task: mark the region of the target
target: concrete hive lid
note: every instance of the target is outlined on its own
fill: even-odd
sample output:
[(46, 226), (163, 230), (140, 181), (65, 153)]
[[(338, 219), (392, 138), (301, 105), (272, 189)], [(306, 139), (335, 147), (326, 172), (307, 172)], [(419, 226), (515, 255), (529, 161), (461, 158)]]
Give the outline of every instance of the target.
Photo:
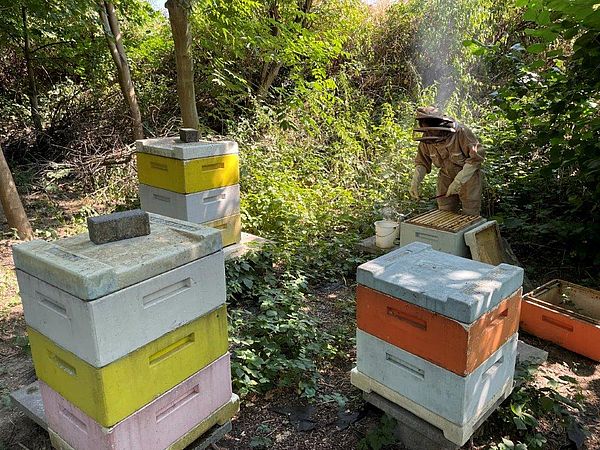
[(201, 140), (196, 142), (182, 142), (179, 137), (173, 137), (157, 138), (140, 140), (136, 141), (136, 148), (137, 152), (181, 160), (186, 160), (233, 154), (239, 154), (237, 142), (228, 140), (216, 141)]
[(357, 282), (361, 284), (407, 302), (411, 303), (464, 323), (472, 323), (520, 287), (523, 281), (523, 268), (505, 264), (494, 266), (433, 250), (430, 245), (415, 242), (359, 266), (357, 273)]
[(130, 286), (221, 250), (222, 246), (220, 231), (199, 225), (150, 213), (150, 222), (151, 234), (98, 245), (90, 242), (88, 232), (52, 242), (37, 240), (13, 246), (13, 256), (16, 268), (65, 291), (85, 301), (93, 300)]

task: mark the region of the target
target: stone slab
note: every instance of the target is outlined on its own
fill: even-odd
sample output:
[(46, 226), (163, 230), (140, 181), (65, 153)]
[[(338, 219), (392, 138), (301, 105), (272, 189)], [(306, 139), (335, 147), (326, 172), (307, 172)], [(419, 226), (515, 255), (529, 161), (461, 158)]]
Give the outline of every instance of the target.
[[(237, 395), (233, 394), (229, 402), (214, 413), (177, 441), (164, 450), (202, 450), (222, 437), (231, 430), (231, 424), (230, 420), (239, 410), (239, 399)], [(88, 448), (82, 449), (75, 449), (68, 444), (56, 433), (49, 428), (50, 440), (54, 448), (58, 450), (89, 450)]]
[(235, 214), (230, 216), (225, 217), (208, 222), (203, 223), (202, 225), (216, 229), (220, 231), (224, 248), (225, 247), (241, 242), (241, 214)]
[(431, 362), (460, 376), (464, 376), (472, 372), (483, 363), (518, 331), (522, 293), (520, 289), (469, 325), (462, 323), (363, 286), (358, 284), (356, 291), (356, 305), (357, 327), (361, 330), (419, 357)]
[(520, 288), (523, 280), (523, 269), (505, 264), (494, 266), (433, 250), (431, 246), (420, 242), (414, 242), (359, 266), (357, 272), (357, 282), (363, 285), (391, 296), (465, 323), (472, 323)]
[(377, 255), (382, 255), (390, 252), (399, 248), (398, 244), (392, 247), (387, 249), (378, 248), (376, 244), (376, 236), (372, 236), (362, 240), (356, 244), (356, 249), (363, 252), (372, 254)]
[(260, 248), (267, 244), (273, 244), (273, 241), (249, 233), (241, 232), (240, 242), (226, 247), (223, 250), (225, 260), (240, 258), (252, 251), (260, 250)]
[(150, 213), (151, 234), (126, 240), (97, 245), (90, 241), (87, 233), (51, 242), (37, 240), (23, 243), (13, 246), (13, 256), (16, 268), (65, 291), (83, 300), (93, 300), (107, 295), (216, 252), (222, 248), (221, 234), (208, 227)]
[(166, 137), (140, 140), (136, 141), (136, 151), (153, 155), (182, 160), (187, 160), (239, 153), (238, 144), (234, 141), (222, 140), (224, 141), (214, 141), (200, 140), (196, 142), (184, 142), (178, 137)]
[(48, 428), (46, 419), (45, 410), (40, 391), (40, 384), (38, 380), (15, 391), (10, 394), (14, 406), (24, 414), (44, 429)]
[(196, 159), (181, 160), (143, 153), (136, 153), (138, 176), (139, 183), (185, 194), (203, 191), (239, 183), (239, 156), (235, 153)]
[(123, 211), (110, 214), (92, 217), (87, 217), (87, 223), (89, 238), (93, 243), (98, 245), (107, 243), (141, 236), (145, 236), (150, 234), (150, 224), (148, 214), (140, 209)]
[(548, 352), (519, 340), (517, 348), (517, 363), (521, 364), (539, 366), (546, 362), (548, 357)]
[(470, 258), (470, 252), (465, 242), (464, 236), (466, 232), (476, 227), (485, 222), (485, 218), (480, 221), (472, 224), (457, 232), (452, 232), (435, 229), (407, 222), (402, 222), (400, 229), (400, 248), (414, 242), (421, 242), (430, 245), (435, 250), (466, 258)]
[(406, 450), (457, 450), (459, 446), (445, 438), (442, 431), (409, 411), (397, 405), (374, 392), (365, 393), (363, 395), (364, 400), (376, 407), (397, 421), (397, 425), (394, 431), (395, 435)]
[(73, 354), (63, 349), (34, 329), (27, 327), (35, 370), (38, 377), (56, 391), (104, 427), (111, 427), (226, 353), (228, 348), (226, 307), (223, 306), (188, 324), (184, 325), (120, 359), (102, 368), (95, 368)]
[(26, 323), (52, 340), (59, 346), (97, 368), (104, 367), (152, 341), (206, 314), (224, 304), (226, 299), (224, 256), (222, 250), (210, 255), (90, 302), (84, 302), (72, 295), (17, 269), (17, 275)]
[(512, 382), (515, 369), (517, 338), (516, 334), (476, 369), (467, 376), (460, 376), (362, 331), (357, 329), (356, 346), (357, 368), (360, 372), (436, 414), (459, 426), (463, 426), (479, 416), (491, 400), (500, 392), (508, 381)]
[(493, 265), (497, 265), (504, 262), (503, 248), (502, 239), (500, 235), (500, 231), (496, 221), (489, 221), (479, 226), (464, 233), (465, 244), (469, 247), (472, 259), (478, 261)]
[(146, 211), (195, 223), (203, 223), (240, 213), (240, 188), (239, 184), (209, 190), (190, 194), (183, 194), (145, 185), (140, 183), (139, 192), (141, 207)]
[(212, 414), (231, 400), (231, 376), (229, 354), (226, 354), (120, 422), (110, 428), (103, 427), (82, 411), (44, 383), (40, 382), (41, 392), (45, 407), (48, 426), (72, 447), (77, 449), (116, 450), (142, 449), (147, 450), (162, 450), (177, 441), (205, 420)]
[(482, 410), (480, 417), (476, 417), (472, 421), (460, 426), (432, 412), (415, 402), (403, 396), (364, 374), (354, 368), (351, 372), (351, 383), (356, 387), (366, 393), (374, 392), (405, 409), (441, 430), (446, 439), (460, 446), (464, 444), (476, 430), (480, 425), (497, 407), (500, 403), (509, 396), (513, 388), (512, 381), (506, 383), (502, 390), (495, 395)]

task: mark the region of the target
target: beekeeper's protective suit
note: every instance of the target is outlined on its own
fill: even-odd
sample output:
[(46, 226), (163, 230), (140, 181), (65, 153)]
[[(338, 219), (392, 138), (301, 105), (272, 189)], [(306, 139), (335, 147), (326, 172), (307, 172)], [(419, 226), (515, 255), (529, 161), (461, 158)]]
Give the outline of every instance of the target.
[(430, 106), (417, 108), (416, 118), (420, 126), (414, 130), (416, 140), (420, 141), (415, 159), (415, 170), (409, 192), (413, 198), (418, 199), (420, 194), (420, 185), (425, 175), (431, 171), (432, 163), (440, 169), (437, 182), (437, 195), (446, 194), (437, 199), (438, 209), (459, 212), (459, 199), (464, 214), (480, 215), (482, 184), (480, 170), (484, 157), (484, 151), (480, 143), (470, 129), (458, 123), (452, 118), (444, 116), (437, 108)]

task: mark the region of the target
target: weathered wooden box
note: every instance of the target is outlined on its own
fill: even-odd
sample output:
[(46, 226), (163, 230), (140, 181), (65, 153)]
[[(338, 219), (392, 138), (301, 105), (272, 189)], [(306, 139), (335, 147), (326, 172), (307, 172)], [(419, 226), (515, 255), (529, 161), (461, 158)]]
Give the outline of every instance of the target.
[(567, 349), (587, 357), (596, 361), (600, 361), (600, 291), (581, 286), (557, 279), (549, 282), (530, 292), (523, 297), (523, 302), (520, 321), (520, 326), (523, 330), (541, 338), (551, 341)]

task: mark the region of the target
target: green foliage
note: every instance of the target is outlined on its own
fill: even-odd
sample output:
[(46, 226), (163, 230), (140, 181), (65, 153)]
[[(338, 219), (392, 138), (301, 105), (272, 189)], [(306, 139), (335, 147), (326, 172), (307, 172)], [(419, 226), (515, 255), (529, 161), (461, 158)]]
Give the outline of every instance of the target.
[(251, 448), (260, 450), (269, 448), (273, 444), (273, 440), (268, 436), (271, 432), (271, 430), (269, 426), (265, 424), (260, 424), (256, 429), (256, 433), (251, 439), (249, 444)]
[[(490, 430), (498, 430), (502, 435), (501, 440), (490, 447), (494, 450), (539, 450), (546, 448), (547, 440), (540, 430), (540, 420), (552, 423), (555, 431), (560, 431), (576, 444), (577, 448), (588, 433), (578, 420), (577, 413), (582, 411), (584, 398), (580, 387), (574, 378), (564, 375), (556, 377), (545, 374), (546, 386), (540, 387), (535, 381), (536, 368), (522, 365), (517, 367), (515, 378), (517, 386), (509, 398), (496, 412), (487, 426)], [(574, 394), (567, 396), (561, 393), (559, 389), (565, 386), (570, 387)]]
[(243, 396), (251, 392), (262, 392), (277, 386), (294, 387), (301, 396), (311, 398), (315, 396), (318, 377), (317, 364), (336, 355), (336, 350), (332, 345), (332, 337), (320, 329), (318, 319), (313, 316), (307, 306), (305, 278), (296, 271), (285, 266), (275, 249), (264, 248), (259, 252), (250, 253), (244, 258), (228, 261), (226, 266), (228, 299), (230, 319), (230, 342), (232, 346), (232, 370), (235, 389)]
[[(517, 137), (515, 143), (521, 154), (514, 159), (527, 168), (527, 176), (518, 178), (510, 187), (514, 194), (514, 201), (507, 208), (519, 208), (521, 221), (537, 227), (536, 241), (544, 241), (564, 250), (577, 268), (600, 264), (600, 257), (595, 250), (599, 244), (600, 226), (597, 213), (600, 207), (600, 120), (597, 113), (600, 100), (600, 82), (597, 75), (597, 62), (600, 55), (600, 16), (593, 1), (575, 0), (567, 2), (546, 1), (518, 2), (526, 8), (524, 18), (530, 25), (526, 32), (534, 42), (528, 45), (514, 46), (508, 56), (514, 64), (514, 81), (494, 94), (496, 103), (513, 126)], [(574, 216), (579, 224), (573, 225)]]
[(359, 442), (358, 447), (359, 450), (379, 450), (390, 444), (394, 444), (397, 440), (394, 434), (394, 431), (396, 427), (396, 420), (385, 414), (381, 418), (380, 422), (377, 427), (373, 429)]

